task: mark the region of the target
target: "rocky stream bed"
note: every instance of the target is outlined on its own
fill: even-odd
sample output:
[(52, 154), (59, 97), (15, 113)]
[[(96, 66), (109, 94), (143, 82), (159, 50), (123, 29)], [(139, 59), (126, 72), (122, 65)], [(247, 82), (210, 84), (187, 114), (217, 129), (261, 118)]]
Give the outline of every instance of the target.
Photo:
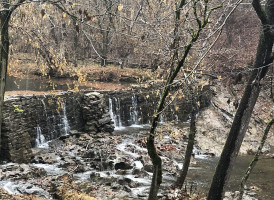
[[(30, 164), (25, 164), (7, 163), (0, 166), (0, 188), (6, 191), (1, 194), (1, 199), (34, 199), (74, 199), (72, 195), (78, 195), (83, 194), (96, 199), (146, 199), (148, 194), (149, 187), (152, 175), (152, 167), (151, 162), (147, 154), (145, 143), (145, 136), (149, 128), (144, 126), (142, 127), (128, 127), (120, 130), (116, 130), (113, 134), (99, 134), (91, 136), (85, 133), (75, 132), (68, 136), (63, 136), (58, 139), (49, 142), (41, 148), (37, 148), (33, 149), (34, 155)], [(163, 161), (163, 182), (158, 196), (163, 199), (183, 199), (180, 193), (169, 189), (171, 185), (175, 180), (178, 173), (182, 166), (184, 152), (187, 141), (187, 127), (178, 129), (173, 125), (160, 125), (159, 130), (162, 134), (157, 137), (157, 148), (161, 151), (160, 155)], [(204, 164), (203, 160), (210, 160), (214, 155), (206, 152), (202, 152), (197, 148), (195, 148), (190, 168), (190, 173), (195, 174), (195, 170), (202, 169)], [(186, 189), (192, 198), (199, 199), (205, 197), (204, 190), (199, 190), (199, 181), (192, 176), (187, 181), (187, 187)], [(244, 199), (254, 200), (256, 195), (252, 189)], [(234, 193), (228, 193), (227, 199), (233, 199)]]

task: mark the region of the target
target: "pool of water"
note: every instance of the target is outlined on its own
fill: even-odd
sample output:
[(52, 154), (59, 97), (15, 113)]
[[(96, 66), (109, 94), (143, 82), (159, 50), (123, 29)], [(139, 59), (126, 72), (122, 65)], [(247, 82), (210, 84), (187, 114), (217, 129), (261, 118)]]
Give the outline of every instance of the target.
[[(70, 89), (74, 89), (75, 85), (74, 84), (73, 85), (71, 80), (66, 80), (64, 79), (59, 81), (51, 81), (43, 79), (33, 79), (23, 78), (25, 79), (17, 78), (12, 76), (8, 76), (7, 78), (6, 87), (6, 91), (25, 91), (23, 90), (40, 91), (60, 90), (61, 90), (65, 91)], [(84, 86), (79, 86), (79, 89), (88, 89), (88, 87)], [(54, 82), (54, 87), (52, 83)]]
[[(259, 190), (255, 192), (258, 194), (257, 198), (264, 200), (274, 200), (274, 159), (268, 158), (261, 158), (258, 162), (250, 176), (247, 182), (247, 186), (255, 186), (259, 188)], [(207, 193), (213, 177), (219, 158), (210, 158), (206, 159), (197, 159), (197, 167), (195, 167), (191, 170), (189, 170), (188, 179), (188, 183), (195, 185), (198, 191), (202, 193)], [(225, 191), (234, 191), (239, 190), (241, 179), (245, 172), (249, 164), (253, 158), (253, 156), (240, 156), (236, 161), (230, 178), (229, 183)]]

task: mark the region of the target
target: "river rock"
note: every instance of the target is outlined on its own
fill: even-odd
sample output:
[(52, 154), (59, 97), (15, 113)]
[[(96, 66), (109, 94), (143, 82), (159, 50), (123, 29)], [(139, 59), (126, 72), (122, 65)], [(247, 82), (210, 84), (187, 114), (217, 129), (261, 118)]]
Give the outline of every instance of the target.
[(124, 170), (132, 169), (133, 168), (130, 164), (123, 162), (118, 162), (120, 163), (116, 163), (114, 166), (115, 170), (121, 169)]
[(124, 186), (124, 188), (123, 188), (125, 191), (130, 193), (131, 192), (131, 188), (128, 186)]
[(153, 165), (144, 165), (144, 170), (151, 173), (153, 172)]
[(144, 169), (139, 170), (141, 169), (134, 169), (132, 172), (133, 175), (136, 175), (133, 177), (138, 178), (143, 178), (148, 176), (148, 174), (145, 170), (144, 172)]
[(127, 174), (127, 170), (124, 170), (118, 169), (116, 172), (117, 175), (126, 175)]

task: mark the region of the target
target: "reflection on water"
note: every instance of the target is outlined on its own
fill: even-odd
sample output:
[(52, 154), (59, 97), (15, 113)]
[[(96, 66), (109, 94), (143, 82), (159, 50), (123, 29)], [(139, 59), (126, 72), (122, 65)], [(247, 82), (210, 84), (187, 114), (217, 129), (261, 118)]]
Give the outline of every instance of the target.
[[(249, 178), (247, 182), (247, 186), (256, 186), (262, 190), (256, 192), (259, 199), (270, 200), (274, 198), (274, 159), (268, 159), (260, 159), (257, 164)], [(188, 178), (188, 184), (197, 185), (198, 190), (199, 190), (203, 193), (207, 193), (217, 164), (219, 158), (208, 158), (210, 159), (197, 160), (198, 168), (189, 171)], [(241, 179), (246, 169), (253, 158), (253, 156), (240, 156), (237, 160), (234, 166), (230, 180), (228, 185), (226, 191), (234, 191), (239, 190)]]
[[(38, 79), (23, 79), (10, 76), (7, 77), (6, 87), (6, 91), (20, 91), (24, 90), (39, 91), (61, 90), (67, 91), (66, 90), (74, 89), (74, 86), (76, 85), (69, 83), (68, 85), (65, 80), (62, 83), (54, 84), (54, 87), (50, 81)], [(80, 86), (79, 89), (85, 89), (88, 87)]]

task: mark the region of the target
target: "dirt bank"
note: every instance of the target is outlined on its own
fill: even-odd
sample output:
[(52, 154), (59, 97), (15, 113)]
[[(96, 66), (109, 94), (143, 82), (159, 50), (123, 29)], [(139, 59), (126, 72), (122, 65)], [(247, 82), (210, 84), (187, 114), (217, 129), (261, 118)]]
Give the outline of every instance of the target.
[[(217, 84), (211, 87), (215, 94), (209, 107), (202, 110), (199, 114), (197, 121), (197, 138), (196, 136), (197, 144), (201, 149), (201, 150), (220, 155), (225, 142), (232, 123), (233, 118), (236, 112), (236, 108), (235, 106), (239, 101), (243, 92), (243, 85), (236, 85), (231, 89), (225, 88), (223, 85)], [(256, 151), (258, 147), (266, 126), (266, 122), (270, 119), (270, 113), (273, 106), (273, 102), (267, 95), (264, 91), (262, 91), (255, 106), (255, 108), (247, 132), (240, 150), (240, 154), (252, 154)], [(269, 131), (269, 136), (265, 144), (263, 151), (265, 153), (273, 153), (270, 148), (274, 146), (274, 132), (273, 128)], [(232, 94), (237, 94), (236, 96)]]

